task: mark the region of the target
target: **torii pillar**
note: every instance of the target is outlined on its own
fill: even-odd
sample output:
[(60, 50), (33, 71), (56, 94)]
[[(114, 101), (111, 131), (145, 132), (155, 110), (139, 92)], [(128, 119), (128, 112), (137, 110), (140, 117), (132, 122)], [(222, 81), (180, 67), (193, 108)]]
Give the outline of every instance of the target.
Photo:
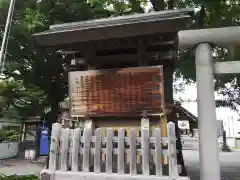
[(212, 56), (213, 52), (212, 50), (212, 46), (216, 46), (230, 48), (238, 46), (240, 47), (240, 27), (229, 27), (225, 28), (204, 29), (196, 30), (179, 31), (179, 48), (191, 48), (196, 47), (195, 52), (196, 70), (197, 90), (198, 112), (199, 143), (200, 159), (200, 180), (220, 180), (219, 144), (218, 146), (217, 135), (218, 129), (216, 115), (216, 109), (214, 93), (214, 73), (219, 74), (240, 73), (240, 61), (229, 62), (222, 62), (212, 63)]

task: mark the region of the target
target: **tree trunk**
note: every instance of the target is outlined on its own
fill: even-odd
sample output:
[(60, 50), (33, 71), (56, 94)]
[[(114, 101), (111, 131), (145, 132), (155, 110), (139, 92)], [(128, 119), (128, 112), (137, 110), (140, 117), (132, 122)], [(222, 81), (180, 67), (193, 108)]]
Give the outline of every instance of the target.
[(165, 9), (165, 5), (164, 0), (150, 0), (151, 3), (153, 7), (154, 11), (160, 11)]
[(174, 0), (168, 0), (168, 9), (173, 9), (174, 7)]
[(205, 27), (205, 23), (206, 11), (204, 5), (201, 5), (201, 8), (199, 14), (198, 24), (200, 29), (204, 28)]

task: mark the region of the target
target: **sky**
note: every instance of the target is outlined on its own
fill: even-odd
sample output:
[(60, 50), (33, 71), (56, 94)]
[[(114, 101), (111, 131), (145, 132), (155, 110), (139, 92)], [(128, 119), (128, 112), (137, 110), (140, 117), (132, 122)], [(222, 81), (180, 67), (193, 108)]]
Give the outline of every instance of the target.
[[(174, 96), (174, 97), (176, 100), (180, 98), (184, 100), (196, 100), (197, 98), (197, 91), (195, 83), (190, 85), (186, 86), (184, 91), (180, 93), (176, 93)], [(228, 108), (216, 108), (216, 113), (218, 121), (219, 120), (224, 120), (229, 118), (230, 117), (234, 119), (238, 119), (240, 118), (238, 114), (234, 111)], [(197, 116), (197, 103), (195, 102), (183, 102), (182, 105), (185, 108), (195, 115)], [(220, 96), (215, 93), (215, 97), (217, 98)]]

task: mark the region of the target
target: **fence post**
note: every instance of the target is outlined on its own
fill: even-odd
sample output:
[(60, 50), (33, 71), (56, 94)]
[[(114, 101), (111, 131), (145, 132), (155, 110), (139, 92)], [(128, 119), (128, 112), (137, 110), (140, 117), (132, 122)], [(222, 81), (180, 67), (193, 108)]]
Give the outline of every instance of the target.
[(118, 173), (120, 174), (124, 174), (124, 163), (125, 159), (124, 152), (125, 151), (124, 146), (125, 146), (124, 143), (125, 139), (124, 141), (125, 135), (125, 130), (124, 128), (120, 128), (118, 132)]
[(54, 123), (52, 126), (51, 145), (50, 143), (49, 163), (49, 170), (53, 170), (53, 171), (57, 170), (57, 166), (59, 154), (59, 143), (61, 132), (62, 127), (61, 124), (57, 123)]
[(69, 148), (68, 152), (69, 150), (68, 159), (68, 163), (67, 166), (68, 164), (68, 168), (69, 170), (72, 166), (72, 159), (73, 145), (73, 137), (74, 129), (70, 129), (69, 132), (70, 130), (69, 135)]
[(107, 131), (107, 135), (106, 150), (106, 173), (112, 173), (112, 168), (113, 168), (112, 164), (113, 156), (113, 132), (111, 128), (108, 128)]
[(150, 156), (149, 149), (149, 131), (148, 129), (144, 129), (144, 128), (141, 130), (142, 132), (141, 140), (142, 144), (142, 167), (143, 175), (149, 175), (149, 154)]
[(168, 142), (168, 146), (169, 162), (169, 176), (173, 176), (173, 177), (178, 175), (177, 159), (176, 144), (175, 126), (175, 123), (171, 122), (169, 122), (167, 126)]
[(67, 127), (66, 129), (62, 129), (61, 138), (61, 150), (60, 155), (61, 153), (60, 165), (61, 171), (67, 171), (68, 168), (67, 167), (68, 160), (69, 144), (69, 135), (70, 131)]
[(101, 161), (102, 157), (101, 159), (102, 152), (101, 154), (102, 140), (102, 130), (103, 129), (99, 128), (97, 130), (96, 128), (95, 135), (96, 139), (95, 140), (95, 146), (94, 161), (94, 172), (96, 173), (100, 173), (101, 169)]
[(83, 151), (83, 172), (89, 172), (90, 156), (90, 142), (92, 133), (92, 129), (88, 128), (84, 128), (83, 140), (84, 144)]
[(158, 176), (162, 176), (162, 142), (161, 138), (162, 138), (161, 134), (161, 130), (160, 128), (156, 128), (155, 139), (156, 137), (155, 148), (155, 159), (156, 171), (156, 175)]
[(81, 130), (80, 128), (76, 128), (75, 130), (74, 128), (73, 135), (73, 141), (72, 145), (73, 143), (72, 150), (72, 166), (71, 170), (76, 172), (77, 171), (80, 169), (78, 167), (79, 157), (80, 144), (81, 138)]
[(135, 128), (133, 129), (131, 129), (130, 132), (130, 174), (135, 175), (137, 173), (136, 164), (136, 157), (137, 153), (136, 148), (136, 134), (137, 132)]

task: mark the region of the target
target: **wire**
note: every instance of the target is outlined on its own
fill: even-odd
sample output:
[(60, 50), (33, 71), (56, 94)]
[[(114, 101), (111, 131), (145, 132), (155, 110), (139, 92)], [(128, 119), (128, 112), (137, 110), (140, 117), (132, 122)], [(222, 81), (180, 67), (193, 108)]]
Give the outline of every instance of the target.
[(3, 72), (5, 64), (6, 55), (7, 51), (7, 47), (10, 36), (10, 31), (12, 22), (13, 12), (14, 12), (15, 0), (11, 0), (10, 2), (8, 14), (6, 22), (6, 24), (3, 37), (2, 42), (0, 53), (0, 59), (1, 71), (1, 75), (3, 75)]
[[(10, 36), (10, 30), (7, 37), (5, 52), (4, 50), (4, 54), (1, 65), (1, 69), (0, 74), (2, 75), (4, 71), (5, 64), (7, 51), (8, 47), (8, 44)], [(8, 27), (11, 28), (11, 25)]]

